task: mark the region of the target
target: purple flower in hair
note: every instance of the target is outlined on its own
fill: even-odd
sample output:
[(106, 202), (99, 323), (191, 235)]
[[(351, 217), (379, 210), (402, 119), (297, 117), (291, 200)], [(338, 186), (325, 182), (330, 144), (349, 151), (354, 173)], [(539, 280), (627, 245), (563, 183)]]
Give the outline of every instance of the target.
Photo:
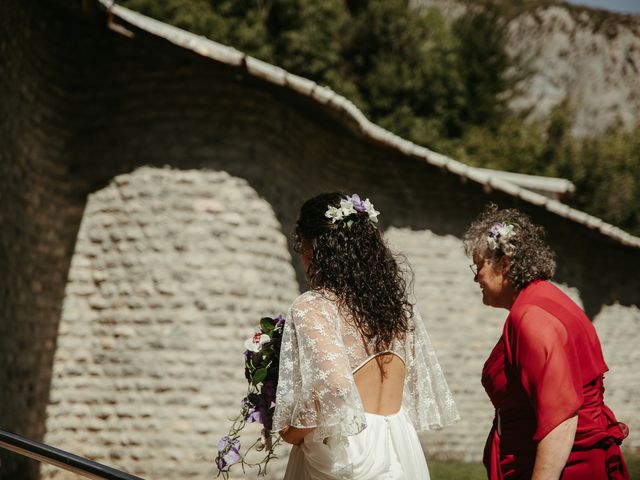
[(498, 235), (502, 226), (502, 223), (494, 223), (496, 224), (492, 225), (489, 231), (490, 235), (494, 237)]
[(511, 240), (515, 237), (516, 233), (514, 225), (510, 222), (499, 222), (492, 225), (489, 230), (486, 238), (488, 247), (492, 251), (501, 250), (505, 255), (512, 256), (515, 252), (515, 247)]
[(363, 201), (360, 199), (359, 195), (354, 193), (353, 195), (349, 196), (347, 196), (347, 200), (349, 201), (353, 204), (354, 208), (356, 211), (361, 213), (366, 211), (366, 208)]

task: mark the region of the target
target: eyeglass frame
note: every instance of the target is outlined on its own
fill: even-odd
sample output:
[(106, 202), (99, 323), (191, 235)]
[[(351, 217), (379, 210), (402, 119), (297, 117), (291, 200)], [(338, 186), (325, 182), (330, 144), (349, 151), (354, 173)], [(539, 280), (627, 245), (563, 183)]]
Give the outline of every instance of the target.
[(482, 259), (482, 263), (480, 266), (475, 263), (469, 264), (469, 267), (474, 275), (474, 278), (478, 275), (480, 271), (484, 266), (489, 259), (485, 258)]

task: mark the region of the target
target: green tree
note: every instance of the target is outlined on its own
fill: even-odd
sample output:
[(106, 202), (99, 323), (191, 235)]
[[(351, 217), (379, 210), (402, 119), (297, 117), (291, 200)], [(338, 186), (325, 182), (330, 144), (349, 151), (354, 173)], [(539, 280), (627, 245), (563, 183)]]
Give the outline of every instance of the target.
[(502, 122), (492, 129), (481, 126), (470, 127), (461, 142), (462, 147), (458, 157), (467, 163), (482, 167), (531, 174), (544, 174), (545, 169), (541, 161), (545, 143), (544, 139), (545, 133), (541, 125), (534, 123), (528, 123), (518, 116), (511, 114)]
[(455, 41), (447, 24), (437, 10), (429, 9), (415, 12), (410, 9), (406, 0), (372, 0), (365, 2), (353, 2), (351, 29), (344, 41), (343, 56), (348, 72), (358, 90), (365, 112), (375, 121), (398, 134), (422, 143), (427, 143), (443, 135), (456, 109), (451, 103), (461, 96), (455, 92), (462, 88), (455, 66)]
[(521, 58), (514, 58), (507, 51), (509, 19), (500, 8), (488, 1), (482, 4), (471, 6), (468, 11), (453, 23), (453, 31), (459, 43), (457, 55), (458, 63), (457, 68), (463, 80), (466, 100), (461, 103), (460, 117), (462, 122), (470, 126), (479, 126), (496, 130), (502, 125), (510, 114), (507, 101), (516, 93), (518, 84), (527, 77), (529, 73)]
[(274, 56), (279, 64), (288, 70), (312, 79), (321, 81), (334, 77), (334, 72), (340, 73), (342, 64), (341, 51), (341, 41), (347, 30), (349, 19), (349, 14), (344, 2), (335, 0), (327, 0), (320, 2), (304, 2), (297, 0), (275, 0), (272, 4), (270, 13), (267, 19), (267, 26), (271, 43), (273, 44)]
[(223, 43), (231, 45), (256, 57), (269, 61), (273, 61), (272, 45), (269, 40), (266, 21), (271, 9), (271, 3), (259, 0), (247, 0), (240, 2), (233, 0), (169, 0), (165, 1), (149, 0), (122, 0), (117, 2), (124, 6), (178, 27)]
[(583, 141), (577, 155), (568, 157), (564, 166), (576, 185), (576, 196), (570, 201), (573, 205), (640, 236), (640, 124), (631, 131), (619, 125), (611, 128), (601, 136)]

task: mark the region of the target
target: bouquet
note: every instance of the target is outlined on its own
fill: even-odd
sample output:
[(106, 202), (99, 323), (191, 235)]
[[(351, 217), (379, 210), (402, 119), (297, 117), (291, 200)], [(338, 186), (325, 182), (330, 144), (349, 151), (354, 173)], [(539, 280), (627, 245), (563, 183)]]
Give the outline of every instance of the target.
[[(258, 467), (258, 475), (265, 475), (268, 461), (275, 456), (274, 450), (281, 440), (278, 435), (271, 432), (273, 414), (275, 409), (275, 401), (279, 367), (279, 355), (285, 319), (281, 315), (274, 318), (265, 317), (260, 320), (259, 329), (254, 335), (245, 342), (245, 376), (248, 382), (248, 388), (247, 395), (241, 400), (241, 412), (233, 421), (229, 433), (220, 440), (218, 446), (218, 453), (215, 460), (218, 471), (218, 476), (222, 475), (226, 479), (233, 464), (240, 463), (244, 471), (246, 466), (251, 467)], [(248, 448), (244, 454), (240, 453), (241, 448), (240, 433), (247, 423), (259, 422), (263, 426), (261, 436)], [(264, 456), (259, 462), (251, 463), (245, 458), (252, 449), (259, 452), (264, 451)]]

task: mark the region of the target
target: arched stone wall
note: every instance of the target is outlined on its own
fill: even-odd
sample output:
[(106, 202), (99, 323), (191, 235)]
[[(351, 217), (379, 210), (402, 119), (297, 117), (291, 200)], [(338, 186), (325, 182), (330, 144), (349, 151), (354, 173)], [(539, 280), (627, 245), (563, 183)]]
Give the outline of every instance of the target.
[[(55, 358), (45, 441), (104, 463), (120, 465), (146, 478), (203, 478), (212, 475), (214, 447), (239, 409), (239, 402), (246, 391), (242, 360), (243, 342), (251, 334), (262, 316), (284, 313), (299, 291), (286, 240), (269, 204), (243, 180), (223, 172), (144, 168), (116, 177), (108, 186), (90, 196), (76, 243), (59, 330), (59, 340)], [(45, 478), (75, 478), (56, 469), (45, 469)]]

